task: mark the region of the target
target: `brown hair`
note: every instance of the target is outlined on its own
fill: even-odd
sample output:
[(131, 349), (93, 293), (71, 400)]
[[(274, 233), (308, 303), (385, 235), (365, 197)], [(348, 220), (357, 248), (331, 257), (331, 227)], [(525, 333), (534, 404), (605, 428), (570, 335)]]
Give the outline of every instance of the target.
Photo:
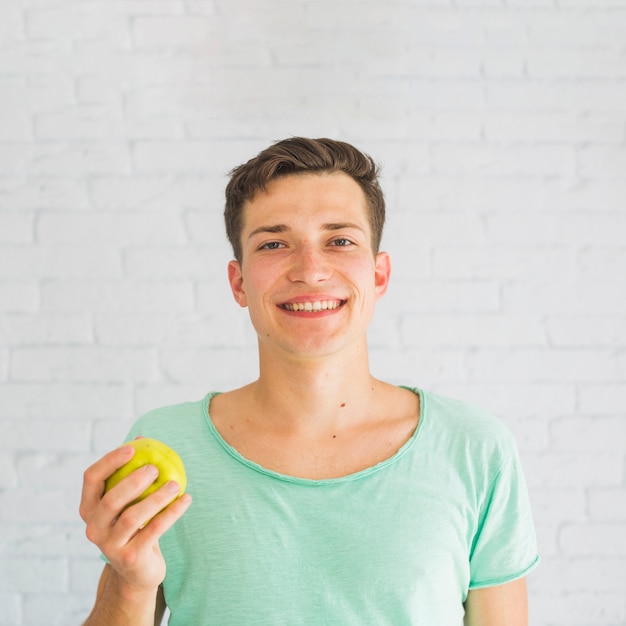
[(227, 235), (232, 247), (236, 260), (241, 261), (242, 255), (241, 234), (243, 227), (243, 208), (246, 201), (250, 201), (258, 191), (264, 191), (271, 180), (288, 175), (315, 172), (343, 172), (355, 180), (361, 187), (366, 197), (369, 214), (368, 216), (372, 235), (372, 249), (376, 254), (379, 250), (385, 218), (385, 202), (383, 193), (378, 181), (379, 168), (370, 156), (363, 153), (348, 143), (325, 138), (314, 139), (296, 137), (278, 141), (245, 163), (233, 169), (230, 173), (230, 179), (225, 191), (226, 201), (224, 215)]

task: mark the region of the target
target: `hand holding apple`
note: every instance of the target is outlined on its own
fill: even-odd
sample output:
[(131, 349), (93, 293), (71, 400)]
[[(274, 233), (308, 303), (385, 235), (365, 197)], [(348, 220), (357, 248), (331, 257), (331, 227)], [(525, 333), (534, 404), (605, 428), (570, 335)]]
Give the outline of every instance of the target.
[(178, 454), (171, 448), (158, 440), (150, 438), (139, 438), (125, 444), (133, 447), (135, 452), (131, 460), (113, 473), (105, 482), (105, 494), (122, 480), (141, 467), (147, 465), (155, 466), (158, 471), (158, 477), (141, 495), (131, 502), (129, 506), (141, 501), (149, 495), (170, 481), (175, 481), (179, 486), (178, 497), (184, 493), (187, 481), (184, 465)]

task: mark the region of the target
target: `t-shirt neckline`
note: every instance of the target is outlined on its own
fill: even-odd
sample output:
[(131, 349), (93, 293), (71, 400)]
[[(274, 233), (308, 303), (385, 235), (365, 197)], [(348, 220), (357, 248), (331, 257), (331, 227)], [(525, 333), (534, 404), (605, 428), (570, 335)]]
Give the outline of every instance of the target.
[(278, 472), (270, 469), (245, 457), (225, 440), (216, 428), (210, 415), (210, 407), (211, 399), (222, 392), (209, 392), (204, 398), (204, 415), (211, 435), (228, 454), (243, 465), (257, 472), (281, 481), (309, 486), (335, 485), (340, 483), (360, 480), (393, 464), (412, 448), (422, 430), (426, 412), (426, 401), (424, 391), (418, 388), (400, 385), (400, 387), (413, 392), (419, 397), (419, 413), (417, 426), (409, 438), (393, 455), (378, 463), (362, 470), (334, 478), (312, 479), (294, 476)]

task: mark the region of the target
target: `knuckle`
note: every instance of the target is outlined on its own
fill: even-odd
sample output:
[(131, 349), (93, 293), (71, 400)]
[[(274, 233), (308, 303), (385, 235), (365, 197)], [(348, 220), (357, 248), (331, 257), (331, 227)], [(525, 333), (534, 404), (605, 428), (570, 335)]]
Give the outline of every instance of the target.
[(87, 525), (85, 529), (85, 534), (87, 539), (92, 543), (97, 544), (100, 538), (100, 534), (95, 527), (91, 525)]

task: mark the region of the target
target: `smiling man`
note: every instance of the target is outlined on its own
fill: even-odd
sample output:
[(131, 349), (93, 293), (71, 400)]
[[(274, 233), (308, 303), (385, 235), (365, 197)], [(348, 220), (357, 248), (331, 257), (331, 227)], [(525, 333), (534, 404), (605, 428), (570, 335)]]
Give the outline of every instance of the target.
[(378, 300), (385, 294), (390, 278), (389, 254), (379, 250), (386, 207), (373, 160), (345, 142), (292, 138), (277, 143), (234, 170), (226, 190), (226, 227), (235, 257), (228, 265), (228, 277), (236, 303), (247, 308), (258, 338), (260, 377), (244, 387), (223, 393), (210, 393), (201, 401), (166, 407), (148, 413), (137, 421), (128, 437), (149, 436), (163, 441), (178, 451), (187, 469), (189, 494), (172, 501), (175, 485), (167, 485), (136, 505), (126, 506), (155, 479), (154, 467), (141, 468), (104, 495), (104, 480), (133, 455), (129, 445), (110, 452), (86, 471), (81, 506), (89, 538), (99, 546), (107, 560), (88, 624), (158, 625), (167, 604), (172, 625), (320, 625), (527, 626), (526, 576), (538, 563), (533, 524), (515, 443), (498, 419), (474, 407), (412, 386), (398, 387), (374, 378), (370, 372), (366, 334)]

